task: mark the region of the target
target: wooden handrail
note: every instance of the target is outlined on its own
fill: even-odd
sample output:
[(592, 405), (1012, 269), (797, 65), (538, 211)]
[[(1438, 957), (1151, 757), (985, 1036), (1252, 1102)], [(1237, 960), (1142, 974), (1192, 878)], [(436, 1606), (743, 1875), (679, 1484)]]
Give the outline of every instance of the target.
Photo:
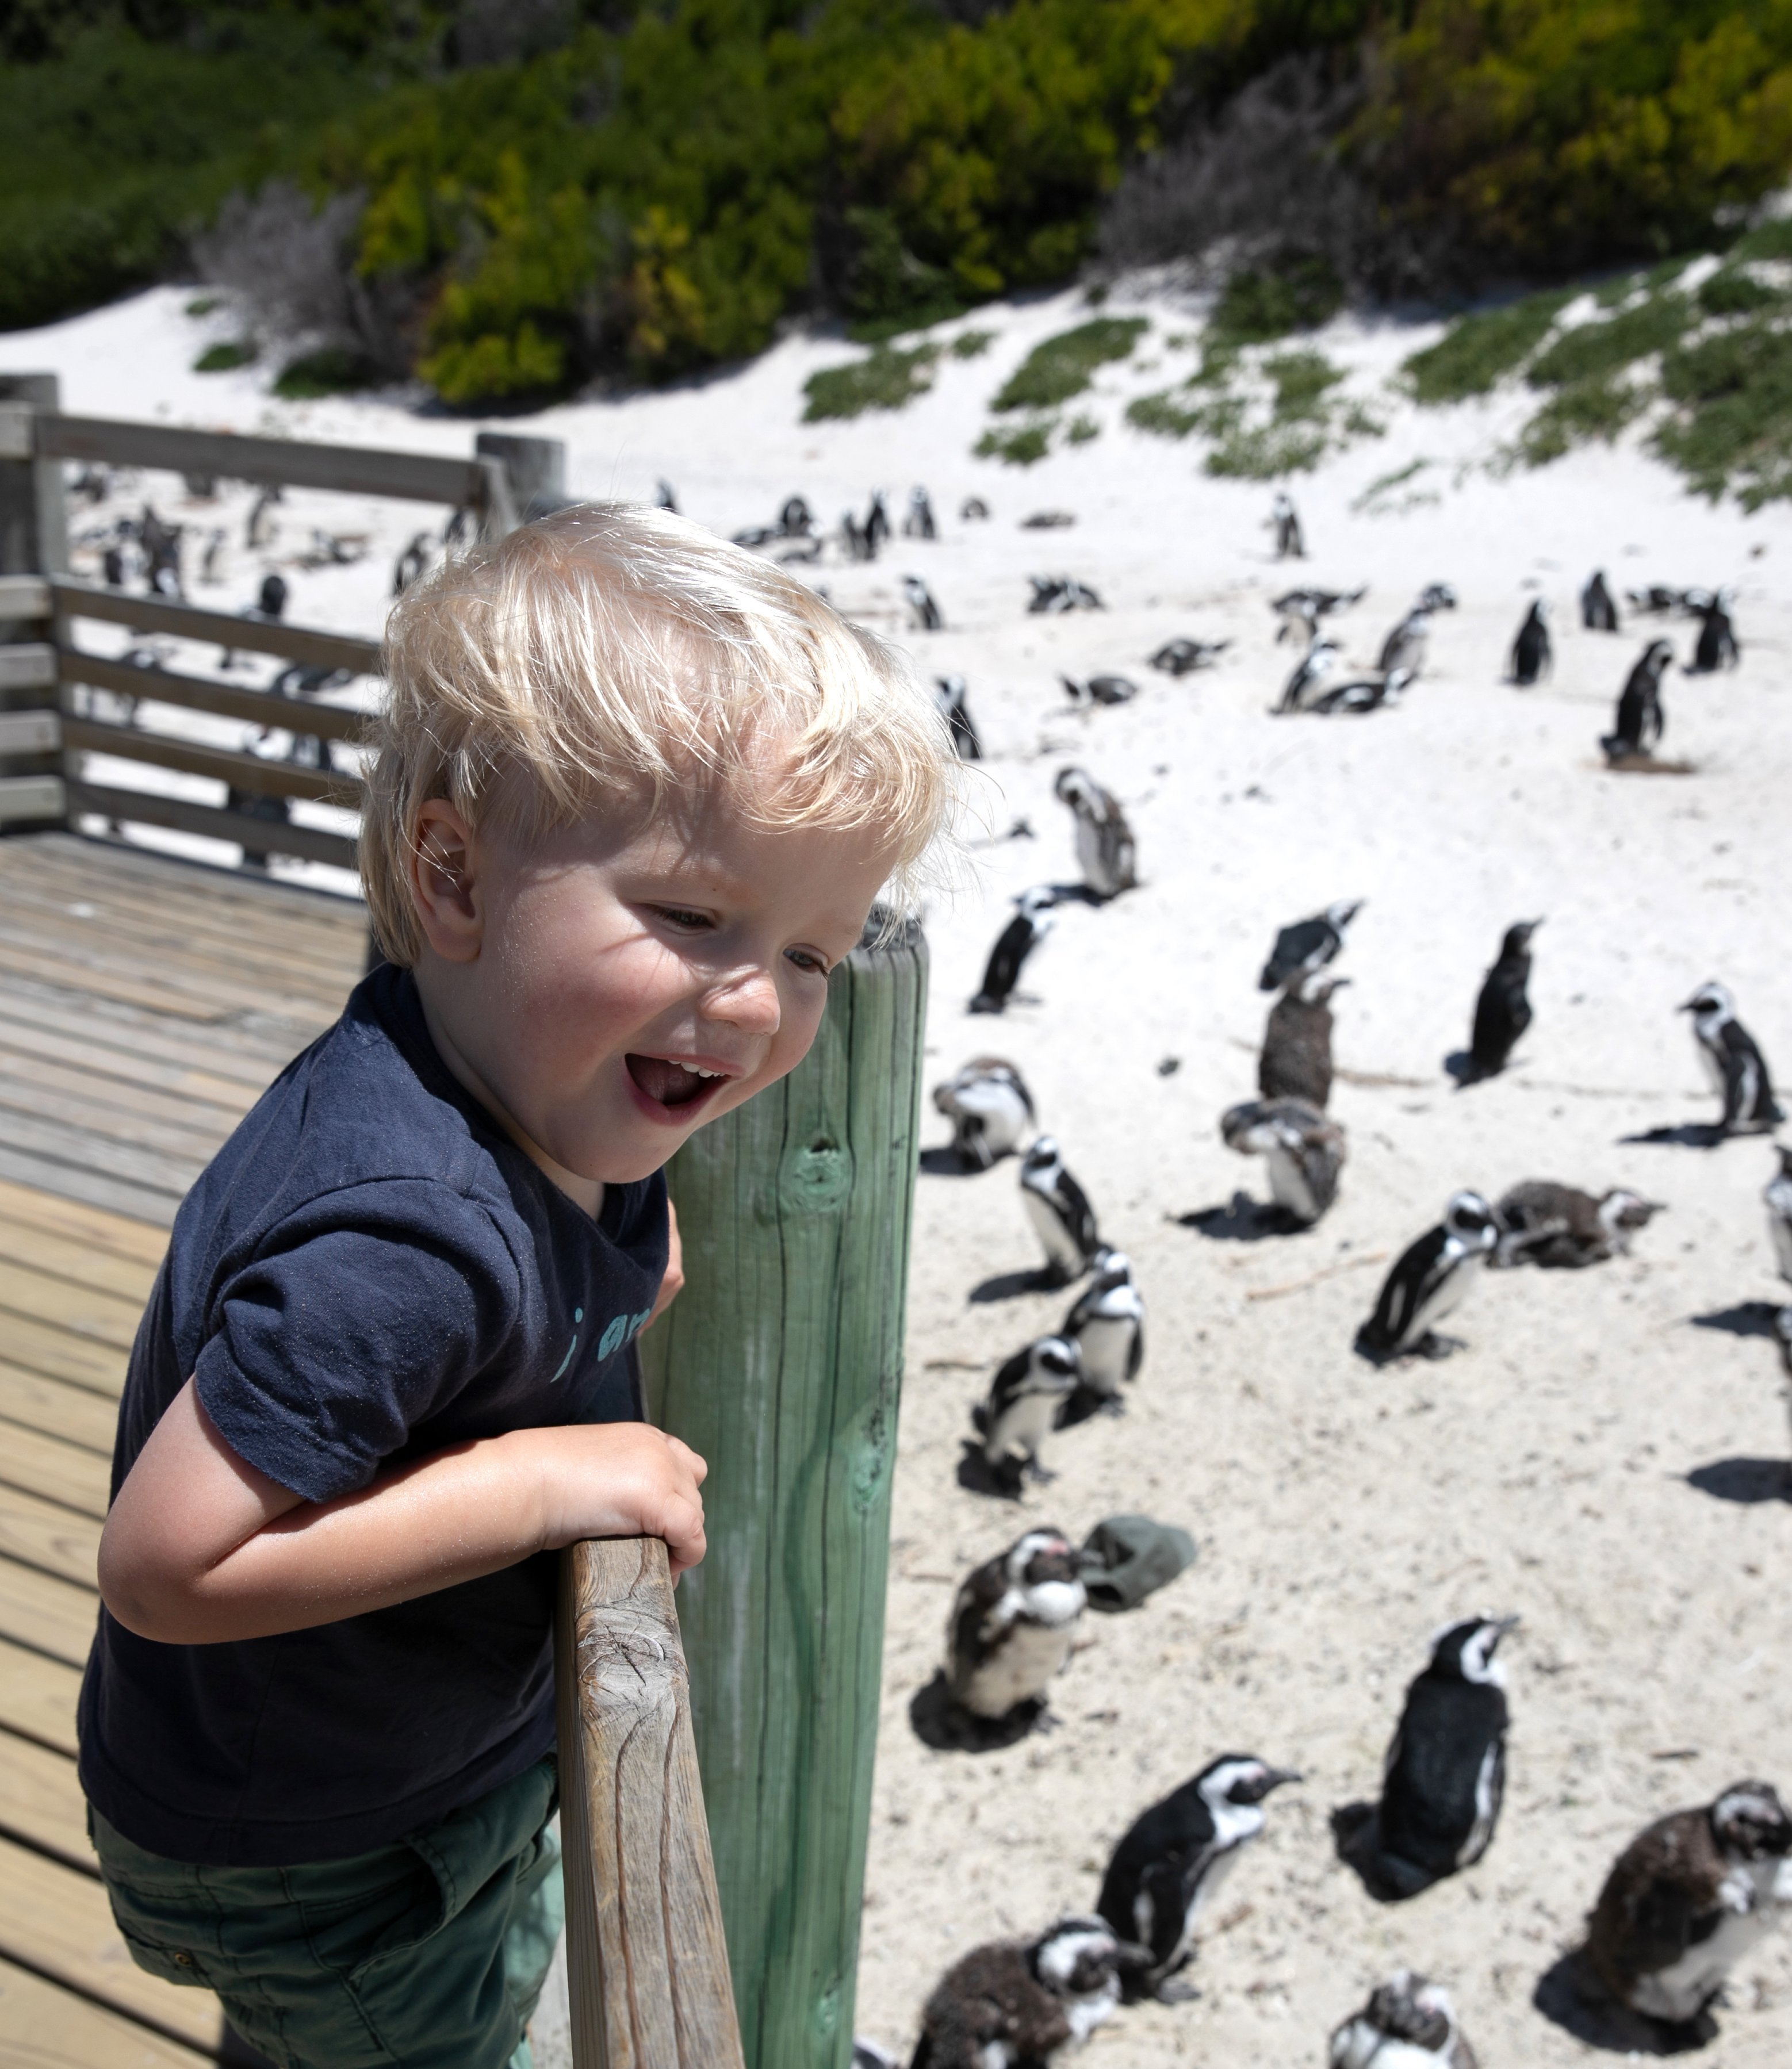
[(561, 1794), (574, 2069), (743, 2069), (743, 2057), (691, 1721), (689, 1687), (664, 1543), (646, 1538), (579, 1542), (563, 1553), (556, 1639)]
[(53, 609), (59, 614), (95, 618), (123, 624), (135, 630), (161, 633), (360, 674), (377, 674), (381, 669), (381, 646), (376, 640), (207, 610), (158, 597), (128, 592), (58, 576), (50, 585)]
[(153, 667), (141, 667), (73, 650), (55, 650), (55, 675), (63, 685), (105, 688), (145, 701), (158, 702), (325, 739), (361, 740), (368, 730), (368, 714), (352, 708), (325, 704), (307, 699), (276, 697), (266, 688), (255, 689)]

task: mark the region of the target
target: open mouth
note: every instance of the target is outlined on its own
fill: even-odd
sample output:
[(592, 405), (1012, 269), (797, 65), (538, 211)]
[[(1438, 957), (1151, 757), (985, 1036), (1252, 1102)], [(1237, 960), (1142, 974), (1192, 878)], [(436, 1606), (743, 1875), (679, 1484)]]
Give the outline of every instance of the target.
[(633, 1083), (648, 1101), (664, 1108), (687, 1110), (701, 1102), (727, 1079), (725, 1073), (708, 1071), (670, 1059), (630, 1053), (624, 1059)]

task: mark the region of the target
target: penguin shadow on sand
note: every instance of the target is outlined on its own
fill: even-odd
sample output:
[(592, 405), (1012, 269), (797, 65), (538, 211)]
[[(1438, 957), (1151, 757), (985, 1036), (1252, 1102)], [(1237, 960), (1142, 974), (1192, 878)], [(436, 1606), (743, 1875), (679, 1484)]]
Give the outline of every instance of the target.
[(1310, 1232), (1310, 1226), (1280, 1203), (1259, 1202), (1240, 1188), (1235, 1191), (1230, 1202), (1186, 1213), (1174, 1218), (1178, 1226), (1192, 1229), (1209, 1239), (1252, 1243), (1275, 1237), (1299, 1235)]
[(1594, 1973), (1581, 1949), (1575, 1949), (1561, 1957), (1540, 1978), (1533, 1993), (1532, 2005), (1541, 2015), (1588, 2047), (1603, 2052), (1637, 2057), (1658, 2057), (1695, 2052), (1708, 2046), (1718, 2037), (1718, 2024), (1708, 2011), (1684, 2025), (1672, 2026), (1648, 2018), (1616, 2000)]
[(953, 1697), (945, 1671), (942, 1668), (910, 1700), (909, 1715), (912, 1727), (922, 1742), (933, 1750), (976, 1753), (1002, 1750), (1020, 1742), (1035, 1731), (1053, 1722), (1045, 1697), (1020, 1703), (1002, 1716), (993, 1719), (979, 1716), (961, 1705)]
[(1727, 1139), (1726, 1130), (1720, 1123), (1691, 1122), (1673, 1124), (1666, 1124), (1619, 1138), (1620, 1145), (1675, 1146), (1708, 1150), (1717, 1148)]

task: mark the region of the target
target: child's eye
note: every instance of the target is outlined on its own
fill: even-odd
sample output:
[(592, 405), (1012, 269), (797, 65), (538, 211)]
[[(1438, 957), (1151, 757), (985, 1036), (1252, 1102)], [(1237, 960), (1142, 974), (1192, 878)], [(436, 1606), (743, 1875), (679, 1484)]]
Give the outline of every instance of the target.
[(828, 973), (828, 967), (824, 959), (813, 952), (806, 949), (798, 949), (786, 951), (789, 959), (801, 969), (825, 976)]
[(676, 926), (696, 931), (705, 929), (712, 924), (709, 915), (684, 908), (663, 906), (656, 908), (660, 916)]

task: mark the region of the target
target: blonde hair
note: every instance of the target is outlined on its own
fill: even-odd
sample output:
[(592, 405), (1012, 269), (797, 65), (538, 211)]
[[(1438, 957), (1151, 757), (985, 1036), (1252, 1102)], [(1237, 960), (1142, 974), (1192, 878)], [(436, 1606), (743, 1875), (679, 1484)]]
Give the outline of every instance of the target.
[(958, 765), (945, 721), (900, 651), (846, 620), (798, 581), (671, 513), (618, 504), (574, 506), (449, 561), (394, 606), (386, 632), (388, 699), (373, 728), (360, 846), (361, 870), (377, 941), (394, 962), (413, 964), (422, 945), (406, 872), (423, 803), (443, 798), (469, 822), (530, 841), (607, 802), (687, 803), (720, 794), (761, 827), (865, 828), (889, 854), (893, 896), (911, 896), (921, 861), (947, 827), (957, 798)]

